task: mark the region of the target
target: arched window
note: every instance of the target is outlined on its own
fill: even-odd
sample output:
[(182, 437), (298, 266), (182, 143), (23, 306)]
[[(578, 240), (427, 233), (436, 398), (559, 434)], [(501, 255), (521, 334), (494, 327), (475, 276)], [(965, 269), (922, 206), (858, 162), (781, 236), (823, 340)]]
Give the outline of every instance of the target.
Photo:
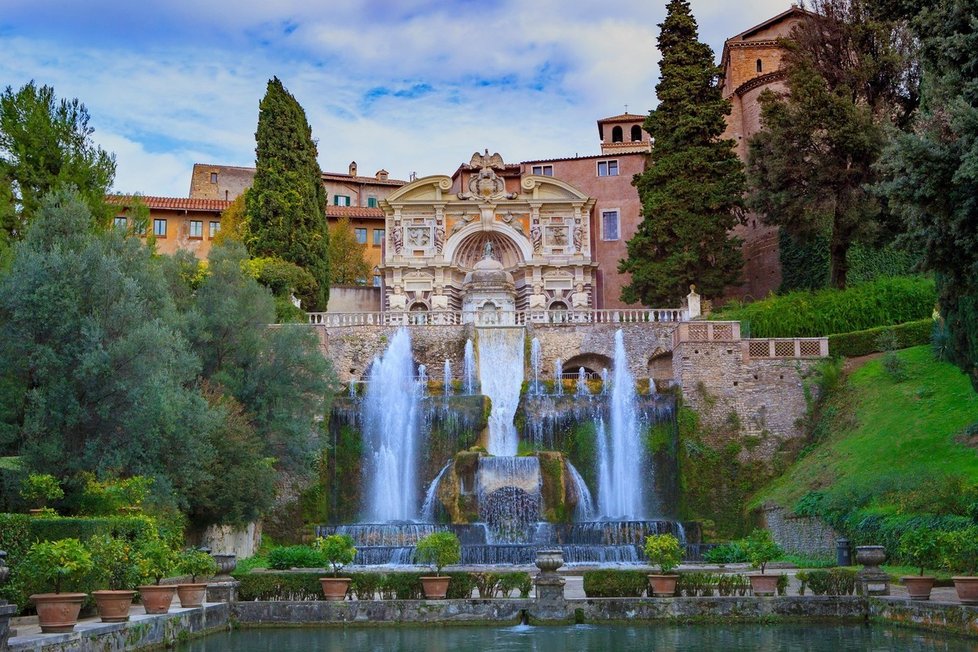
[(756, 62), (756, 71), (759, 73), (763, 72), (763, 63), (761, 59), (757, 59)]
[(612, 131), (612, 142), (616, 143), (623, 142), (623, 131), (621, 126), (615, 126)]
[(638, 125), (633, 125), (631, 129), (631, 139), (634, 143), (642, 140), (642, 128)]

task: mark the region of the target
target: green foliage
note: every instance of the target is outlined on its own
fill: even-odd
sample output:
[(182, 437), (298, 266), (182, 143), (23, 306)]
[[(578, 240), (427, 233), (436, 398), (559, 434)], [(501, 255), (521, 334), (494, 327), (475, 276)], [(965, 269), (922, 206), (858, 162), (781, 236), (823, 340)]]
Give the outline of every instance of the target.
[(32, 81), (15, 91), (8, 85), (0, 98), (0, 242), (9, 242), (23, 237), (30, 222), (43, 206), (45, 195), (52, 191), (74, 187), (88, 211), (87, 230), (93, 223), (106, 227), (112, 210), (106, 206), (105, 197), (113, 181), (116, 167), (114, 157), (93, 143), (87, 108), (77, 100), (57, 99), (51, 86), (38, 86)]
[(796, 576), (801, 583), (799, 590), (799, 595), (805, 595), (807, 590), (811, 590), (812, 594), (819, 596), (821, 595), (840, 596), (853, 595), (856, 591), (856, 571), (842, 568), (836, 568), (828, 570), (819, 570), (799, 571)]
[(920, 277), (883, 278), (875, 282), (851, 287), (845, 290), (827, 289), (814, 292), (798, 291), (745, 305), (734, 303), (720, 312), (712, 314), (710, 319), (742, 321), (745, 336), (760, 338), (781, 337), (818, 337), (920, 320), (931, 316), (936, 298), (933, 281)]
[(839, 357), (855, 357), (867, 355), (880, 351), (880, 336), (889, 332), (898, 342), (895, 348), (904, 348), (926, 344), (930, 339), (935, 322), (931, 318), (927, 318), (893, 326), (885, 326), (846, 333), (842, 333), (829, 336), (829, 351), (832, 356)]
[(943, 533), (940, 539), (940, 545), (944, 547), (945, 567), (954, 572), (962, 573), (968, 576), (975, 576), (978, 572), (978, 526), (971, 525), (971, 527)]
[(443, 567), (458, 563), (461, 559), (461, 548), (459, 539), (453, 532), (443, 531), (432, 533), (422, 538), (417, 542), (415, 550), (415, 559), (417, 563), (434, 566), (436, 574), (440, 575)]
[(246, 274), (257, 280), (260, 284), (268, 288), (275, 297), (285, 299), (291, 304), (291, 295), (315, 292), (318, 284), (313, 276), (302, 267), (277, 257), (263, 257), (251, 258), (243, 261), (243, 267)]
[(313, 547), (321, 556), (326, 562), (332, 566), (334, 578), (340, 570), (344, 566), (353, 562), (356, 554), (356, 549), (352, 538), (348, 535), (334, 534), (326, 537), (318, 537)]
[(934, 566), (939, 565), (945, 554), (943, 538), (939, 532), (928, 529), (907, 530), (900, 538), (897, 551), (901, 559), (919, 568), (922, 576), (926, 565)]
[(217, 564), (213, 557), (208, 553), (201, 550), (192, 549), (188, 549), (181, 552), (177, 558), (176, 567), (177, 572), (191, 576), (191, 582), (196, 584), (198, 576), (212, 576), (216, 574), (218, 570)]
[(783, 555), (783, 551), (774, 541), (769, 530), (756, 529), (745, 539), (744, 545), (748, 560), (754, 568), (760, 568), (762, 574), (764, 573), (767, 563), (776, 559)]
[(371, 268), (365, 257), (367, 245), (357, 241), (355, 233), (348, 217), (342, 217), (330, 227), (329, 258), (331, 269), (331, 281), (335, 284), (366, 284), (372, 277)]
[(70, 538), (53, 541), (41, 541), (33, 544), (16, 570), (19, 580), (29, 586), (43, 587), (59, 594), (62, 588), (70, 583), (84, 578), (93, 568), (91, 555), (78, 539)]
[(152, 478), (141, 476), (134, 476), (127, 478), (109, 478), (100, 481), (92, 474), (83, 472), (80, 476), (84, 481), (84, 489), (78, 499), (77, 509), (80, 514), (89, 515), (113, 515), (125, 510), (138, 510), (149, 495), (153, 482)]
[[(779, 254), (782, 270), (782, 278), (779, 294), (799, 290), (818, 290), (829, 286), (830, 276), (829, 253), (829, 240), (820, 234), (804, 238), (794, 238), (785, 230), (779, 230)], [(880, 245), (855, 243), (849, 249), (847, 255), (847, 284), (854, 285), (870, 282), (887, 277), (913, 275), (919, 263), (918, 253), (898, 248), (894, 243)]]
[(748, 561), (748, 556), (743, 541), (734, 541), (719, 545), (711, 549), (704, 553), (703, 557), (706, 562), (717, 564), (744, 563)]
[(671, 534), (647, 535), (644, 544), (644, 551), (646, 558), (651, 565), (658, 566), (661, 572), (667, 574), (680, 565), (683, 555), (683, 549), (678, 539)]
[(593, 571), (585, 571), (583, 575), (583, 586), (585, 594), (588, 598), (625, 597), (641, 597), (648, 585), (647, 572), (635, 570), (595, 570)]
[(277, 77), (268, 81), (266, 93), (259, 106), (259, 116), (256, 137), (256, 176), (246, 199), (246, 212), (249, 229), (245, 241), (249, 251), (255, 256), (275, 256), (302, 267), (315, 279), (318, 286), (300, 294), (304, 309), (313, 311), (326, 309), (330, 285), (329, 238), (326, 216), (326, 195), (317, 158), (317, 150), (304, 110)]
[(690, 597), (710, 597), (715, 595), (724, 596), (744, 596), (749, 594), (751, 586), (748, 578), (744, 575), (727, 573), (693, 572), (684, 572), (679, 575), (676, 595)]
[(57, 478), (49, 474), (36, 474), (32, 473), (25, 478), (22, 484), (21, 491), (21, 495), (24, 499), (33, 503), (38, 507), (44, 507), (46, 503), (64, 498), (64, 493)]
[(276, 547), (268, 554), (268, 564), (270, 568), (277, 570), (288, 570), (292, 568), (317, 568), (325, 566), (322, 554), (309, 546), (300, 545)]
[[(297, 601), (324, 600), (319, 579), (322, 573), (278, 572), (240, 573), (236, 571), (234, 576), (240, 582), (239, 597), (242, 601), (262, 600)], [(417, 600), (423, 598), (423, 588), (420, 578), (423, 574), (414, 572), (359, 572), (349, 574), (351, 579), (350, 590), (358, 600), (373, 600), (378, 596), (384, 600)], [(476, 586), (476, 579), (472, 573), (447, 573), (450, 579), (447, 595), (448, 599), (469, 599)], [(531, 585), (528, 573), (504, 573), (499, 580), (519, 588), (522, 597), (528, 597)]]
[(661, 76), (656, 88), (657, 108), (651, 111), (644, 125), (655, 143), (647, 170), (634, 178), (642, 205), (643, 219), (633, 237), (627, 242), (628, 257), (619, 263), (619, 272), (631, 274), (631, 282), (622, 290), (622, 299), (628, 303), (639, 302), (645, 305), (678, 305), (694, 283), (702, 295), (717, 296), (738, 280), (743, 262), (739, 239), (728, 234), (738, 221), (746, 185), (742, 165), (734, 151), (734, 141), (720, 139), (726, 127), (724, 118), (732, 110), (720, 91), (721, 75), (709, 46), (699, 41), (697, 25), (686, 0), (670, 0), (658, 40)]
[(91, 555), (94, 571), (93, 588), (98, 589), (121, 590), (134, 590), (140, 582), (140, 571), (141, 559), (138, 546), (131, 541), (106, 534), (99, 534), (91, 537), (86, 541), (85, 546)]
[(158, 585), (164, 577), (168, 576), (176, 570), (178, 559), (177, 554), (164, 539), (156, 537), (143, 542), (139, 550), (139, 567), (141, 575), (146, 581), (152, 580)]
[(510, 597), (512, 591), (518, 590), (520, 598), (528, 598), (532, 585), (532, 580), (528, 572), (519, 572), (497, 573), (493, 572), (470, 573), (474, 586), (478, 590), (480, 598), (487, 599), (497, 597)]

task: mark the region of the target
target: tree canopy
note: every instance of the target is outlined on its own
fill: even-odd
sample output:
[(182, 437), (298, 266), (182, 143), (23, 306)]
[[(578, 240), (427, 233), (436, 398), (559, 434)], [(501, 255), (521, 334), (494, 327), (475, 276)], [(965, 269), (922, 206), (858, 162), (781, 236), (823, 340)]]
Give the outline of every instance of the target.
[(330, 241), (329, 246), (332, 282), (338, 284), (362, 284), (372, 277), (370, 264), (365, 260), (366, 244), (358, 242), (349, 218), (343, 217), (330, 227)]
[(304, 110), (276, 76), (268, 82), (266, 94), (260, 103), (256, 140), (256, 176), (246, 198), (248, 229), (245, 242), (251, 255), (277, 257), (300, 266), (312, 275), (318, 285), (299, 296), (306, 310), (325, 310), (328, 300), (330, 277), (328, 234), (326, 215), (326, 194), (322, 184), (322, 173), (317, 161), (318, 152)]
[(735, 153), (733, 141), (720, 139), (725, 129), (724, 118), (732, 109), (720, 92), (720, 69), (715, 65), (712, 50), (698, 39), (698, 27), (686, 0), (671, 0), (658, 39), (661, 77), (655, 91), (660, 104), (651, 111), (644, 124), (654, 143), (649, 166), (634, 179), (642, 205), (642, 220), (634, 237), (627, 242), (628, 257), (619, 264), (619, 271), (631, 273), (631, 282), (623, 289), (622, 298), (629, 303), (639, 301), (646, 305), (677, 305), (693, 283), (706, 295), (720, 295), (726, 287), (738, 281), (743, 262), (739, 239), (729, 235), (742, 214), (745, 185), (743, 166)]

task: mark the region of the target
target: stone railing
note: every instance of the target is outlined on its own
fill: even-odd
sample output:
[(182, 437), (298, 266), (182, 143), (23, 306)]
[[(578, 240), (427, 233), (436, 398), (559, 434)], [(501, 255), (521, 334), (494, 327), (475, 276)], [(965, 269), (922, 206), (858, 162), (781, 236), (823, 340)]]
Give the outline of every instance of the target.
[(307, 313), (309, 323), (329, 327), (370, 326), (415, 326), (473, 324), (478, 327), (540, 325), (611, 324), (681, 322), (686, 319), (687, 313), (684, 309), (641, 309), (601, 310), (537, 310), (515, 311), (440, 311), (406, 312), (400, 311), (349, 313), (333, 313), (325, 312)]
[(736, 344), (741, 347), (746, 359), (773, 359), (818, 358), (828, 357), (828, 338), (791, 338), (741, 339), (740, 322), (698, 321), (680, 323), (674, 333), (674, 346), (684, 343), (725, 343)]

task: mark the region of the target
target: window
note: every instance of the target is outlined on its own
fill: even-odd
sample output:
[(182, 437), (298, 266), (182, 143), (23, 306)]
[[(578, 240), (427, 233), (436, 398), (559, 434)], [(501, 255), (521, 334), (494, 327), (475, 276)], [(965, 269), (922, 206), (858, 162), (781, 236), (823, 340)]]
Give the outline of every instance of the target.
[(376, 196), (368, 196), (367, 201), (367, 207), (372, 208), (377, 208), (378, 206), (378, 200)]
[(162, 237), (166, 237), (167, 225), (167, 219), (153, 219), (153, 232), (155, 236)]
[(597, 172), (599, 177), (610, 176), (618, 176), (619, 173), (618, 168), (618, 160), (610, 160), (608, 161), (599, 161), (597, 164)]
[(612, 131), (612, 142), (617, 143), (623, 142), (623, 130), (621, 126), (615, 126)]
[(763, 72), (763, 63), (761, 59), (757, 59), (756, 62), (756, 71), (759, 73)]
[(381, 287), (381, 276), (377, 275), (374, 275), (372, 280), (373, 284), (373, 287)]
[(532, 166), (532, 174), (536, 175), (549, 176), (553, 176), (554, 174), (552, 165), (541, 165), (537, 166)]
[(602, 220), (601, 224), (602, 240), (609, 241), (614, 241), (619, 240), (619, 210), (608, 210), (602, 211), (601, 216)]
[(217, 184), (218, 180), (218, 173), (214, 172), (210, 173), (210, 183), (213, 184)]
[(221, 228), (221, 223), (218, 221), (210, 221), (209, 226), (209, 238), (213, 239), (216, 235), (216, 234), (220, 232)]
[(373, 246), (381, 246), (383, 242), (385, 233), (385, 229), (373, 229)]
[(340, 195), (334, 195), (334, 206), (351, 206), (351, 200), (350, 196)]
[(124, 230), (127, 229), (127, 218), (119, 216), (114, 218), (114, 225), (116, 228)]
[(634, 142), (638, 142), (642, 140), (642, 128), (638, 125), (633, 125), (631, 129), (631, 140)]
[(366, 244), (367, 240), (367, 228), (356, 228), (355, 231), (356, 241), (360, 244)]
[(198, 220), (191, 220), (189, 226), (189, 234), (190, 238), (199, 239), (203, 237), (203, 222)]

